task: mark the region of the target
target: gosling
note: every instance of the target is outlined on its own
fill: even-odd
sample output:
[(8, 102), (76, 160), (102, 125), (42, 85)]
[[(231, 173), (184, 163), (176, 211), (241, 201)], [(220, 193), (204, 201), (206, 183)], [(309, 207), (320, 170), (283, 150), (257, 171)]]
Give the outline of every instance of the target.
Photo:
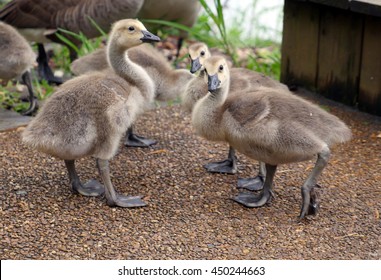
[[(155, 100), (160, 101), (166, 101), (176, 99), (184, 90), (186, 85), (194, 76), (185, 69), (173, 69), (165, 57), (156, 49), (152, 46), (148, 45), (139, 45), (128, 50), (128, 55), (131, 61), (143, 67), (154, 83), (155, 87)], [(104, 71), (108, 69), (106, 51), (102, 48), (93, 52), (74, 61), (71, 65), (71, 70), (75, 75), (79, 75), (91, 72), (92, 71)], [(133, 133), (132, 127), (128, 130), (124, 144), (128, 147), (148, 147), (157, 143), (155, 140), (146, 138)]]
[[(110, 179), (109, 160), (115, 155), (120, 141), (127, 129), (144, 110), (145, 104), (152, 101), (154, 94), (154, 84), (143, 68), (131, 61), (125, 51), (130, 48), (146, 42), (156, 42), (161, 39), (146, 30), (143, 24), (139, 20), (127, 19), (116, 22), (113, 26), (107, 48), (108, 61), (114, 71), (93, 73), (75, 78), (63, 84), (48, 100), (34, 120), (30, 123), (23, 133), (22, 138), (24, 143), (40, 151), (64, 160), (68, 173), (73, 192), (89, 196), (98, 196), (104, 192), (108, 206), (133, 207), (145, 206), (147, 204), (138, 196), (126, 196), (116, 193)], [(75, 168), (75, 160), (91, 155), (97, 159), (97, 164), (104, 186), (94, 180), (82, 185)]]
[(230, 73), (225, 59), (221, 57), (212, 57), (205, 61), (205, 70), (207, 75), (208, 93), (196, 103), (192, 116), (192, 124), (197, 134), (209, 140), (227, 142), (234, 148), (249, 157), (265, 163), (266, 171), (266, 176), (263, 189), (259, 195), (251, 193), (240, 193), (233, 199), (247, 207), (261, 207), (271, 199), (273, 181), (277, 166), (282, 164), (309, 160), (317, 154), (317, 161), (312, 171), (301, 188), (302, 198), (302, 205), (299, 219), (303, 219), (307, 215), (317, 213), (318, 205), (314, 188), (318, 186), (317, 179), (327, 164), (330, 156), (330, 147), (335, 144), (349, 141), (351, 137), (351, 131), (342, 121), (311, 103), (299, 97), (289, 94), (285, 94), (281, 89), (267, 88), (261, 88), (254, 90), (248, 90), (238, 95), (229, 95), (230, 80)]
[[(194, 78), (188, 85), (182, 96), (182, 105), (185, 111), (191, 113), (195, 104), (207, 93), (207, 85), (204, 80), (205, 78), (205, 70), (204, 66), (205, 60), (211, 57), (211, 53), (206, 44), (201, 42), (190, 45), (189, 50), (189, 55), (191, 62), (191, 67), (190, 72), (193, 73), (199, 72), (199, 75)], [(249, 90), (254, 90), (262, 86), (284, 90), (284, 92), (288, 92), (287, 86), (269, 77), (257, 72), (242, 68), (232, 68), (230, 71), (232, 77), (229, 94), (239, 94), (244, 91)], [(235, 174), (237, 171), (237, 158), (234, 150), (230, 145), (227, 159), (221, 161), (205, 164), (204, 167), (207, 171), (212, 173)], [(263, 163), (260, 163), (258, 175), (254, 178), (240, 179), (238, 181), (238, 188), (242, 188), (250, 190), (258, 190), (262, 188), (265, 175), (265, 168)]]

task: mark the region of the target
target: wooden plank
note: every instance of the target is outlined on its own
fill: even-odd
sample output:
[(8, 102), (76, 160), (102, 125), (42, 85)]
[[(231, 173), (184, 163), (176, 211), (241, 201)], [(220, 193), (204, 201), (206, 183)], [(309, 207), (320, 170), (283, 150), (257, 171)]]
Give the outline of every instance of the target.
[(381, 17), (381, 1), (379, 0), (352, 0), (350, 3), (350, 9), (351, 11), (361, 13), (378, 17)]
[(350, 105), (355, 105), (357, 101), (357, 97), (359, 85), (362, 38), (363, 20), (363, 16), (344, 10), (327, 7), (321, 10), (320, 35), (318, 56), (319, 60), (318, 70), (317, 87), (318, 91), (328, 98)]
[(315, 84), (317, 67), (317, 61), (319, 22), (319, 10), (318, 6), (310, 3), (290, 0), (286, 0), (284, 8), (283, 40), (282, 43), (281, 78), (282, 82), (290, 86), (297, 86), (302, 85), (308, 88), (315, 88)]
[(319, 4), (327, 5), (333, 7), (344, 9), (349, 9), (349, 0), (310, 0), (308, 1), (313, 2)]
[(381, 115), (381, 39), (380, 35), (381, 25), (381, 19), (369, 16), (365, 20), (363, 45), (361, 69), (360, 88), (358, 103), (360, 109), (373, 114)]

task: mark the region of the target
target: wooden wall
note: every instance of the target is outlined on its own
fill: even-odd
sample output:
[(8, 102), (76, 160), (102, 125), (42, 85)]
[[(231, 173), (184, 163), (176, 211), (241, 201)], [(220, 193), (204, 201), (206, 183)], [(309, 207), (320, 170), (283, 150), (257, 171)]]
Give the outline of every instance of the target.
[[(379, 16), (362, 13), (369, 7), (369, 2), (365, 8), (359, 4), (373, 0), (361, 1), (355, 1), (339, 0), (335, 1), (315, 0), (307, 1), (285, 0), (282, 52), (282, 64), (281, 81), (289, 85), (302, 86), (317, 92), (327, 97), (373, 114), (381, 115), (381, 7)], [(352, 10), (350, 4), (356, 4)], [(374, 13), (375, 9), (370, 9)]]

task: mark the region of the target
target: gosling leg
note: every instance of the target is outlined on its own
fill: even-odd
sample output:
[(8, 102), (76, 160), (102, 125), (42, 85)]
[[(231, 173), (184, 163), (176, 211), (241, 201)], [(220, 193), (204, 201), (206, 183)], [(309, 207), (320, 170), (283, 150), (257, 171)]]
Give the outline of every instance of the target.
[(148, 205), (142, 200), (140, 196), (126, 196), (118, 194), (115, 190), (111, 182), (110, 177), (109, 165), (108, 160), (97, 159), (97, 163), (100, 174), (105, 185), (105, 194), (108, 205), (112, 207), (115, 206), (130, 208), (135, 207), (140, 207)]
[(85, 196), (99, 196), (103, 194), (104, 192), (104, 186), (100, 183), (94, 179), (90, 181), (83, 185), (80, 180), (75, 168), (75, 161), (73, 160), (65, 160), (65, 164), (68, 171), (70, 182), (72, 187), (72, 191), (77, 194), (77, 193), (81, 194)]
[(228, 157), (226, 160), (216, 162), (212, 162), (204, 165), (204, 167), (208, 172), (213, 173), (234, 174), (237, 172), (237, 162), (236, 164), (237, 159), (235, 155), (235, 151), (233, 147), (229, 146), (229, 150)]
[(155, 140), (144, 138), (146, 137), (139, 136), (133, 133), (133, 128), (131, 127), (129, 128), (128, 128), (125, 140), (124, 145), (128, 147), (137, 147), (146, 148), (153, 145), (157, 144), (157, 141)]
[(49, 59), (47, 55), (43, 44), (39, 43), (38, 46), (38, 55), (37, 59), (38, 65), (38, 70), (39, 76), (43, 79), (44, 79), (50, 84), (54, 83), (58, 85), (62, 84), (63, 82), (61, 78), (55, 77), (48, 63)]
[(23, 115), (30, 115), (37, 110), (37, 103), (33, 90), (31, 80), (31, 76), (30, 71), (26, 71), (21, 77), (24, 84), (27, 86), (29, 94), (29, 103), (30, 103), (29, 107), (26, 111), (21, 114)]
[(319, 154), (315, 165), (312, 171), (303, 185), (301, 189), (302, 197), (302, 205), (300, 214), (298, 219), (303, 219), (307, 215), (314, 215), (318, 212), (319, 205), (316, 199), (316, 195), (314, 189), (315, 187), (319, 187), (317, 184), (317, 179), (318, 177), (326, 166), (328, 162), (330, 155), (330, 150), (326, 145)]
[(251, 208), (256, 207), (260, 207), (267, 203), (271, 198), (272, 194), (272, 189), (273, 181), (277, 166), (275, 165), (271, 165), (267, 164), (265, 165), (266, 171), (266, 178), (263, 187), (263, 189), (259, 195), (256, 195), (252, 193), (242, 192), (233, 198), (233, 200), (247, 207)]
[(266, 170), (265, 163), (261, 162), (259, 164), (259, 169), (258, 174), (256, 177), (250, 178), (242, 178), (238, 179), (238, 183), (237, 188), (240, 189), (246, 189), (252, 191), (257, 191), (263, 189), (264, 179), (266, 176)]

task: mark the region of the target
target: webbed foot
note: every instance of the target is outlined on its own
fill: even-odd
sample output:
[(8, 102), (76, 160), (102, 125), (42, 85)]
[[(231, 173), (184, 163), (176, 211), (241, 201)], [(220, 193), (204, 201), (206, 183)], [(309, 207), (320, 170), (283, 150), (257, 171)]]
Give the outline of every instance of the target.
[(316, 215), (318, 211), (320, 206), (318, 202), (313, 202), (312, 204), (312, 201), (309, 205), (308, 211), (307, 215)]
[[(298, 219), (301, 220), (307, 215), (316, 215), (318, 212), (320, 206), (318, 200), (317, 202), (316, 194), (314, 189), (313, 187), (310, 191), (309, 198), (309, 203), (307, 208), (303, 203), (303, 205), (301, 211), (301, 213)], [(316, 184), (315, 188), (316, 187), (320, 188), (320, 186)], [(306, 199), (308, 199), (307, 196)], [(303, 199), (304, 201), (304, 198)]]
[(81, 195), (88, 196), (99, 196), (103, 194), (104, 194), (105, 190), (104, 186), (101, 183), (94, 179), (93, 179), (84, 184), (85, 185), (79, 184), (73, 185), (73, 191), (76, 193), (83, 194)]
[(135, 134), (128, 134), (124, 143), (125, 146), (130, 147), (137, 147), (146, 148), (151, 146), (157, 144), (157, 141), (155, 140), (144, 138), (146, 137), (139, 136)]
[(263, 189), (264, 180), (263, 177), (258, 175), (259, 176), (257, 176), (253, 178), (242, 178), (238, 179), (237, 189), (246, 189), (252, 191), (257, 191)]
[(119, 206), (117, 207), (132, 208), (139, 207), (143, 207), (147, 205), (141, 198), (141, 196), (126, 196), (118, 194), (116, 194), (116, 198), (113, 200), (114, 199), (109, 199), (107, 200), (107, 204), (112, 207)]
[(38, 108), (36, 99), (34, 98), (30, 101), (30, 105), (29, 108), (25, 111), (21, 113), (24, 116), (29, 116), (33, 114)]
[(233, 161), (234, 160), (228, 159), (225, 160), (216, 162), (212, 162), (204, 165), (204, 167), (208, 172), (215, 173), (231, 174), (235, 174), (237, 171), (236, 167)]
[(271, 196), (272, 196), (270, 192), (263, 192), (258, 195), (252, 193), (242, 192), (231, 199), (249, 208), (260, 207), (267, 203), (271, 198)]

